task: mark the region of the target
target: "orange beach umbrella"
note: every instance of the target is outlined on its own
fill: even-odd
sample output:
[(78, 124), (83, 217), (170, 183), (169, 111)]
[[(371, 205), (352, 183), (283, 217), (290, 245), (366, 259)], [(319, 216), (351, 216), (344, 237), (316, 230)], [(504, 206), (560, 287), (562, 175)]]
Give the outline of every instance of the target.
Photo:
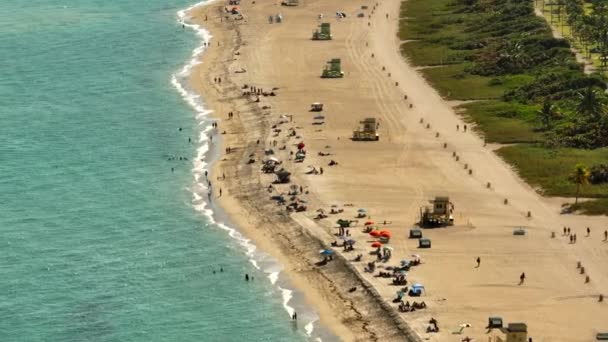
[(377, 248), (382, 246), (383, 245), (379, 242), (375, 242), (371, 244), (371, 247)]
[(376, 230), (373, 231), (368, 234), (373, 237), (377, 237), (380, 236), (380, 232)]

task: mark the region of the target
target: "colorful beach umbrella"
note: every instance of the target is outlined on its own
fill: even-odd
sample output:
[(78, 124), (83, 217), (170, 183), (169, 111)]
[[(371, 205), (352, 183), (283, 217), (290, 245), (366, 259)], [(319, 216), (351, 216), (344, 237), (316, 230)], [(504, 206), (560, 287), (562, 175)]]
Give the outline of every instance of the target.
[(368, 211), (366, 209), (362, 208), (361, 208), (356, 211), (359, 213), (365, 213)]
[(390, 238), (391, 237), (391, 233), (388, 231), (381, 231), (379, 235), (383, 237), (386, 237)]
[(392, 251), (393, 249), (394, 248), (390, 246), (386, 246), (382, 248), (385, 250), (387, 250)]
[(380, 236), (380, 232), (375, 230), (369, 233), (369, 235), (373, 237), (377, 237)]
[(383, 245), (379, 242), (375, 242), (371, 244), (371, 247), (377, 248), (382, 246)]
[(373, 225), (374, 223), (374, 221), (369, 221), (365, 222), (365, 225)]
[(322, 255), (333, 255), (335, 252), (333, 250), (327, 249), (325, 249), (318, 252)]

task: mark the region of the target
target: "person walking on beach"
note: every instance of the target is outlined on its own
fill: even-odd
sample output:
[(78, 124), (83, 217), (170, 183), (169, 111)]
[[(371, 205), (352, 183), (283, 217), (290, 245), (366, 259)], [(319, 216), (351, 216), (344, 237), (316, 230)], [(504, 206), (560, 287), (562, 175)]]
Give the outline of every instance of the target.
[(524, 272), (522, 272), (522, 274), (520, 276), (520, 281), (519, 285), (523, 285), (526, 277)]
[(608, 230), (605, 230), (604, 235), (604, 241), (608, 241)]
[(247, 274), (245, 274), (245, 280), (248, 281), (249, 281), (249, 275)]
[(222, 190), (220, 187), (219, 192), (219, 197), (223, 196), (222, 195)]
[(476, 267), (479, 268), (480, 267), (480, 263), (481, 261), (480, 257), (477, 257), (476, 261), (477, 265)]
[(587, 227), (586, 229), (587, 233), (587, 237), (591, 236), (590, 235), (590, 227)]
[(295, 320), (293, 321), (297, 320), (297, 313), (294, 311), (292, 315), (292, 320)]
[(567, 229), (565, 226), (563, 229), (563, 235), (567, 235)]

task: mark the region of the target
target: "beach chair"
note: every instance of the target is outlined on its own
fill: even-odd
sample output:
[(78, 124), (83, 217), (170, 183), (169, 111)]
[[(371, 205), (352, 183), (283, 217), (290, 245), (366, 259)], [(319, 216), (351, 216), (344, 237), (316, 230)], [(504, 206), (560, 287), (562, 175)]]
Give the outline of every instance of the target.
[(421, 238), (420, 240), (419, 238), (419, 243), (418, 247), (421, 248), (431, 248), (431, 240), (427, 238)]
[(501, 317), (493, 316), (494, 317), (489, 317), (488, 322), (488, 329), (498, 328), (502, 328), (503, 326), (503, 321)]
[(596, 340), (607, 341), (608, 341), (608, 332), (604, 332), (602, 333), (597, 333), (596, 338)]
[(422, 238), (422, 231), (419, 229), (410, 229), (409, 234), (409, 238), (413, 239), (417, 239)]

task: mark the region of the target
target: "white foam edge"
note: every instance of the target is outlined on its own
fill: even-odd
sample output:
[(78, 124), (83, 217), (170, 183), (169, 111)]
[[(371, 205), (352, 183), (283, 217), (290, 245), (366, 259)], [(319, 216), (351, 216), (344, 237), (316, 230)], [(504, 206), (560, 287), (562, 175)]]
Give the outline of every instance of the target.
[[(189, 22), (187, 13), (197, 7), (209, 4), (214, 0), (208, 0), (197, 3), (183, 10), (177, 12), (178, 20), (183, 26), (193, 30), (201, 40), (199, 47), (194, 49), (190, 60), (177, 72), (172, 75), (171, 82), (181, 96), (195, 111), (199, 126), (203, 126), (198, 138), (199, 146), (196, 152), (196, 157), (193, 162), (193, 173), (195, 185), (191, 190), (193, 198), (193, 207), (207, 218), (209, 223), (225, 231), (244, 248), (249, 261), (256, 269), (262, 270), (254, 257), (257, 247), (235, 229), (215, 220), (212, 210), (208, 208), (208, 203), (203, 199), (208, 190), (207, 182), (200, 182), (208, 165), (204, 158), (210, 149), (210, 142), (209, 133), (212, 129), (209, 116), (213, 111), (205, 108), (200, 95), (186, 89), (185, 85), (194, 67), (201, 63), (200, 57), (209, 45), (212, 36), (209, 31), (198, 25)], [(293, 290), (288, 289), (277, 286), (281, 293), (284, 307), (290, 318), (296, 310), (288, 304), (293, 297)], [(279, 277), (280, 271), (263, 271), (267, 273), (269, 280), (274, 287)], [(314, 319), (305, 325), (306, 335), (310, 337), (314, 330), (314, 324), (318, 319)], [(315, 341), (323, 342), (319, 337)]]

